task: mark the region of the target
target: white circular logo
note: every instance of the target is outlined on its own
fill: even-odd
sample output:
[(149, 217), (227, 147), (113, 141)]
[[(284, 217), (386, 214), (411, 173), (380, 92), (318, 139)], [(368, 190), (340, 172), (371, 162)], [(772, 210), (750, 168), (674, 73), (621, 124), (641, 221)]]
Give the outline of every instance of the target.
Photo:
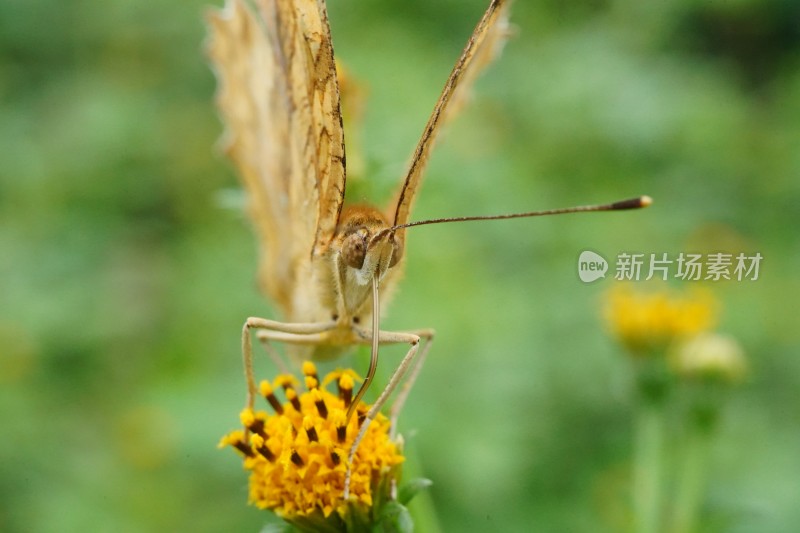
[(589, 283), (593, 282), (600, 278), (604, 278), (608, 268), (608, 263), (603, 257), (596, 253), (585, 249), (580, 255), (578, 261), (578, 275), (582, 282)]

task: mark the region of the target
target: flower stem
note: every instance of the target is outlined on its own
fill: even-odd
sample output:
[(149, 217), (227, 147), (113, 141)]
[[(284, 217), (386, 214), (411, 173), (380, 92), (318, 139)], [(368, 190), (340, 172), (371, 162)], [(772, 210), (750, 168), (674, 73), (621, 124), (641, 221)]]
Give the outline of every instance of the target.
[(633, 489), (634, 493), (633, 498), (636, 529), (637, 533), (655, 533), (659, 531), (661, 522), (661, 506), (663, 479), (663, 452), (664, 422), (664, 409), (660, 402), (645, 402), (640, 405), (637, 419)]
[(678, 472), (677, 489), (672, 527), (672, 533), (690, 533), (695, 530), (698, 514), (703, 495), (706, 476), (706, 463), (708, 456), (710, 436), (708, 429), (695, 424), (689, 431), (683, 451), (680, 468)]

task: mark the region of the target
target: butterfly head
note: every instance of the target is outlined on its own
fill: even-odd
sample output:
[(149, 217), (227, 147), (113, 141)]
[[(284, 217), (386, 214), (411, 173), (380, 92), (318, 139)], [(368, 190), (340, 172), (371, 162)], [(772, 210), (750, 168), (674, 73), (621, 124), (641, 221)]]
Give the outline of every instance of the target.
[(368, 207), (355, 207), (343, 212), (342, 221), (339, 226), (338, 237), (340, 244), (340, 260), (344, 267), (348, 269), (349, 276), (360, 285), (368, 285), (373, 278), (380, 280), (384, 278), (391, 268), (398, 264), (402, 257), (403, 249), (403, 244), (379, 211)]

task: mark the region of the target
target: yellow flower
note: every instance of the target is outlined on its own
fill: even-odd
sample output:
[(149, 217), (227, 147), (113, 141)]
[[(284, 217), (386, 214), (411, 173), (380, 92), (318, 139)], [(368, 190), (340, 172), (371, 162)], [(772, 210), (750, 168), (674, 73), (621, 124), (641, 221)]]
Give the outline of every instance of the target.
[(674, 341), (689, 338), (710, 329), (715, 325), (717, 316), (717, 304), (708, 292), (698, 290), (683, 294), (662, 290), (654, 292), (634, 292), (628, 286), (620, 285), (611, 291), (606, 302), (605, 317), (613, 332), (633, 353), (641, 355), (652, 353), (665, 348)]
[(690, 378), (702, 378), (721, 381), (727, 383), (735, 383), (741, 381), (747, 372), (747, 367), (743, 351), (737, 342), (730, 337), (717, 334), (704, 334), (680, 344), (672, 355), (671, 361), (676, 372), (680, 375)]
[[(404, 459), (395, 443), (389, 439), (390, 424), (387, 418), (379, 413), (369, 426), (353, 458), (349, 503), (343, 500), (347, 456), (369, 406), (362, 403), (357, 407), (356, 415), (345, 425), (347, 410), (351, 402), (356, 374), (348, 370), (332, 372), (320, 383), (315, 366), (308, 362), (303, 365), (305, 391), (297, 392), (297, 379), (290, 375), (278, 375), (272, 384), (264, 380), (260, 385), (260, 392), (269, 404), (274, 415), (258, 410), (246, 409), (240, 414), (244, 429), (231, 432), (221, 440), (220, 447), (232, 446), (244, 457), (244, 468), (250, 472), (248, 500), (259, 508), (271, 510), (288, 521), (305, 524), (326, 522), (329, 526), (345, 519), (349, 508), (353, 505), (359, 513), (368, 514), (376, 498), (385, 496), (375, 494), (389, 487), (387, 480), (397, 475), (396, 468)], [(337, 396), (326, 390), (326, 385), (335, 381), (338, 388)], [(287, 401), (281, 402), (277, 397), (276, 389), (281, 389)]]

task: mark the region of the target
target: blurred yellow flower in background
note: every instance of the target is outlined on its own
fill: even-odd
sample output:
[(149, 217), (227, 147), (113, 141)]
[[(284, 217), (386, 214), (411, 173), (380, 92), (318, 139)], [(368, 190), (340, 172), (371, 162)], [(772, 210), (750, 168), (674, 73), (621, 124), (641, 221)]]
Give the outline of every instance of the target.
[[(650, 533), (661, 532), (668, 523), (675, 533), (697, 531), (703, 499), (710, 440), (726, 398), (727, 386), (740, 382), (748, 370), (741, 347), (730, 337), (711, 332), (717, 322), (719, 304), (709, 292), (698, 290), (682, 292), (664, 287), (633, 290), (632, 285), (616, 285), (608, 294), (604, 308), (604, 317), (612, 332), (634, 357), (632, 361), (638, 398), (634, 427), (634, 450), (631, 486), (632, 513), (635, 531)], [(670, 435), (680, 435), (679, 453), (670, 458), (666, 450), (671, 441)]]
[(716, 325), (718, 306), (716, 301), (708, 291), (694, 290), (682, 294), (675, 291), (664, 289), (649, 292), (635, 291), (627, 285), (616, 285), (609, 293), (605, 302), (604, 317), (614, 335), (635, 355), (649, 355), (663, 350), (674, 341), (690, 338), (696, 335), (709, 330)]

